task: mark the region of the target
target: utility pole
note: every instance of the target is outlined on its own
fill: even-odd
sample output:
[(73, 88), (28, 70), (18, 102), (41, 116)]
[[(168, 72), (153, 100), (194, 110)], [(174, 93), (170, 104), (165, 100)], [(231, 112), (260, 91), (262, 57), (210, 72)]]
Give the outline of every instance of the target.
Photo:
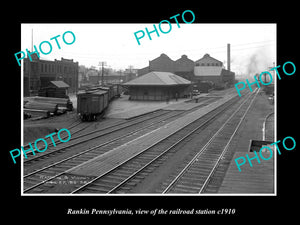
[(122, 70), (119, 70), (119, 84), (122, 83), (123, 79), (122, 81)]
[[(102, 61), (103, 62), (99, 62), (99, 67), (101, 63), (102, 67), (102, 74), (101, 81), (101, 85), (104, 85), (104, 64), (106, 64), (106, 62)], [(98, 84), (100, 80), (98, 76)]]
[[(276, 77), (275, 74), (276, 76), (275, 71), (274, 69), (272, 72), (273, 76), (273, 79)], [(268, 67), (269, 70), (275, 67), (275, 62), (273, 62), (273, 67)], [(264, 74), (265, 76), (265, 84), (266, 82), (266, 74)], [(273, 82), (275, 82), (274, 79)]]
[[(23, 61), (23, 66), (25, 63), (25, 62), (28, 64), (26, 65), (28, 69), (28, 85), (29, 95), (30, 97), (31, 89), (31, 67), (32, 67), (30, 62), (27, 60), (27, 61)], [(33, 52), (33, 28), (31, 31), (31, 52)]]
[(33, 52), (33, 30), (32, 28), (31, 35), (31, 52)]

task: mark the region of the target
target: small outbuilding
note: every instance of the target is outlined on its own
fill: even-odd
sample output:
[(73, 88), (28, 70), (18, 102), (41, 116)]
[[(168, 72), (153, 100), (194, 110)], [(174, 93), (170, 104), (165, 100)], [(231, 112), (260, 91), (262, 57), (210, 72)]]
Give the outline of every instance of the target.
[(63, 81), (50, 81), (47, 87), (41, 88), (39, 91), (38, 95), (40, 96), (47, 97), (64, 98), (69, 98), (68, 95), (68, 91), (69, 85), (67, 84)]
[(123, 84), (124, 87), (128, 89), (130, 97), (129, 100), (155, 100), (159, 101), (186, 97), (190, 94), (192, 89), (192, 85), (191, 81), (187, 80), (170, 72), (166, 72), (152, 71), (135, 79)]

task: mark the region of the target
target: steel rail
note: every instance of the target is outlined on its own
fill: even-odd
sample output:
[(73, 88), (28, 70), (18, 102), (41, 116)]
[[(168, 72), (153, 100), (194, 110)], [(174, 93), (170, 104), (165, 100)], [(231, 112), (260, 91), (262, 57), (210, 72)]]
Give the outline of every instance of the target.
[[(115, 127), (131, 122), (131, 118), (135, 122), (124, 127), (123, 128), (126, 128), (151, 119), (153, 119), (156, 117), (148, 118), (146, 117), (153, 114), (154, 114), (154, 117), (156, 113), (164, 111), (161, 109), (156, 109), (158, 110), (141, 115), (135, 116), (137, 117), (130, 118), (125, 121), (109, 126), (86, 133), (72, 138), (72, 141), (77, 140), (75, 139), (81, 138), (88, 135)], [(33, 157), (33, 159), (44, 156), (46, 156), (49, 154), (57, 152), (69, 147), (62, 147), (64, 148), (57, 149), (47, 153), (41, 154), (38, 156)], [(74, 125), (69, 127), (68, 129), (70, 129), (82, 123), (80, 120), (79, 122)], [(77, 131), (72, 133), (72, 135), (87, 128), (89, 124), (87, 126)], [(169, 113), (169, 111), (165, 110), (166, 112), (163, 113), (158, 116), (163, 116)], [(62, 142), (58, 141), (53, 142), (57, 145), (62, 144)], [(24, 162), (29, 162), (32, 160), (30, 159), (24, 159)], [(26, 154), (32, 156), (33, 154), (31, 151)], [(47, 145), (49, 146), (54, 146), (52, 142)], [(204, 101), (204, 104), (210, 101), (209, 99)], [(111, 131), (113, 132), (122, 129), (122, 127), (121, 128)], [(24, 146), (24, 149), (29, 146), (28, 144)], [(183, 115), (186, 112), (182, 112)], [(194, 107), (197, 108), (197, 107), (198, 106)]]
[[(167, 118), (163, 118), (163, 119), (152, 123), (139, 129), (125, 134), (114, 139), (101, 144), (85, 150), (81, 152), (55, 163), (49, 165), (40, 169), (34, 171), (30, 173), (23, 176), (23, 179), (36, 174), (50, 168), (58, 165), (65, 162), (82, 155), (87, 153), (93, 150), (107, 145), (119, 140), (123, 138), (131, 135), (141, 131), (147, 129), (152, 126), (156, 124), (160, 123), (165, 120), (170, 119), (177, 116), (181, 114), (182, 113), (178, 113)], [(43, 181), (28, 188), (23, 191), (24, 193), (29, 191), (57, 177), (62, 175), (67, 172), (65, 171), (62, 172), (57, 174)]]
[(199, 194), (203, 192), (203, 191), (206, 187), (209, 181), (215, 172), (216, 167), (218, 166), (220, 161), (223, 157), (227, 151), (230, 144), (235, 135), (247, 114), (253, 103), (259, 91), (257, 91), (255, 95), (251, 101), (245, 112), (241, 118), (237, 126), (234, 131), (223, 150), (220, 156), (219, 156), (217, 161), (211, 171), (209, 175), (206, 179), (203, 185), (199, 191)]
[[(29, 159), (24, 159), (24, 164), (34, 160), (36, 160), (45, 156), (51, 155), (64, 150), (71, 147), (75, 146), (94, 139), (110, 134), (123, 129), (126, 128), (136, 125), (142, 122), (149, 121), (150, 119), (154, 119), (158, 117), (154, 117), (149, 119), (145, 119), (141, 121), (137, 121), (133, 123), (127, 125), (123, 127), (119, 127), (119, 128), (108, 131), (94, 137), (88, 138), (76, 143), (70, 144), (64, 147), (58, 148), (57, 148), (54, 150), (43, 154), (39, 154), (38, 156), (33, 157)], [(91, 134), (103, 131), (116, 126), (119, 126), (121, 124), (118, 124), (111, 126), (107, 127), (81, 135), (71, 139), (73, 141), (76, 139), (84, 137)], [(164, 116), (169, 113), (171, 113), (168, 111), (158, 116)], [(122, 122), (121, 125), (129, 122), (127, 121), (123, 123)]]
[(219, 129), (209, 140), (200, 150), (181, 171), (172, 181), (165, 189), (162, 193), (163, 194), (165, 194), (171, 190), (171, 189), (178, 181), (196, 160), (207, 148), (213, 141), (217, 135), (221, 132), (226, 125), (235, 115), (241, 108), (250, 98), (253, 95), (249, 95), (235, 111), (225, 122)]
[[(209, 122), (226, 109), (230, 106), (236, 102), (234, 101), (235, 102), (230, 102), (227, 106), (220, 111), (215, 112), (210, 118), (202, 123), (183, 137), (177, 141), (168, 148), (153, 159), (144, 166), (132, 174), (116, 186), (106, 193), (107, 194), (108, 194), (114, 191), (125, 183), (131, 179), (137, 174), (162, 156), (168, 152), (188, 137)], [(195, 122), (196, 121), (193, 121), (188, 124), (181, 128), (181, 129), (171, 133), (164, 138), (154, 143), (150, 146), (146, 148), (138, 153), (127, 159), (120, 164), (111, 169), (103, 174), (95, 178), (78, 188), (72, 192), (71, 193), (73, 194), (78, 192), (85, 188), (89, 185), (100, 179), (105, 176), (114, 171), (125, 164), (126, 163), (134, 159), (143, 153), (147, 151), (163, 141), (173, 135), (181, 131), (185, 128), (191, 124)], [(224, 106), (227, 102), (215, 109), (212, 111), (220, 109), (223, 105)], [(200, 120), (201, 118), (197, 119)], [(213, 111), (209, 112), (210, 113)]]
[(109, 191), (108, 190), (107, 194), (111, 193), (115, 191), (124, 184), (130, 180), (135, 176), (154, 162), (156, 161), (167, 153), (183, 141), (189, 137), (194, 133), (200, 129), (205, 125), (208, 123), (221, 113), (227, 109), (230, 105), (229, 106), (220, 111), (215, 114), (210, 118), (202, 123), (198, 126), (183, 137), (169, 147), (145, 165), (131, 175), (123, 181)]
[[(93, 150), (93, 149), (101, 147), (110, 143), (116, 141), (116, 139), (115, 140), (112, 140), (101, 145), (96, 146), (83, 152), (77, 154), (66, 159), (60, 161), (56, 163), (50, 165), (39, 170), (33, 172), (24, 176), (24, 178), (29, 177), (27, 176), (33, 175), (49, 168), (62, 163), (69, 160), (81, 155), (88, 152)], [(24, 190), (24, 193), (29, 191), (43, 184), (60, 176), (68, 172), (70, 170), (68, 170), (57, 174), (45, 180)], [(145, 127), (144, 127), (139, 130), (135, 130), (135, 131), (122, 136), (118, 138), (117, 139), (120, 139), (124, 137), (128, 136), (132, 133), (135, 133), (140, 131), (141, 130), (147, 128)], [(164, 118), (164, 120), (174, 117), (178, 116), (180, 114), (185, 113), (185, 110), (184, 112), (174, 115), (168, 118)], [(153, 123), (148, 126), (149, 127), (157, 123), (161, 122), (162, 121), (158, 121)], [(224, 105), (224, 103), (217, 108), (213, 110), (215, 110)], [(230, 101), (229, 99), (228, 103)]]
[[(72, 142), (73, 141), (79, 138), (90, 135), (91, 134), (105, 130), (121, 125), (128, 123), (130, 123), (130, 121), (128, 120), (121, 122), (113, 125), (91, 131), (87, 133), (77, 136), (72, 138)], [(88, 123), (87, 126), (80, 130), (76, 132), (72, 133), (73, 136), (75, 134), (73, 133), (77, 133), (82, 130), (86, 129), (89, 125)], [(72, 127), (71, 125), (69, 128), (66, 129), (70, 129), (70, 127), (72, 128), (84, 122), (79, 121), (80, 122), (76, 124)], [(154, 114), (162, 110), (156, 110), (150, 113), (148, 114)], [(56, 146), (57, 145), (62, 144), (60, 141), (55, 141)], [(52, 142), (47, 146), (51, 146), (53, 145)], [(24, 148), (25, 150), (25, 147), (29, 147), (28, 143), (27, 145), (24, 146)], [(28, 154), (29, 155), (34, 155), (30, 152), (26, 154)], [(147, 117), (145, 120), (145, 117), (142, 121), (142, 122), (147, 120)], [(24, 160), (24, 162), (29, 161), (31, 160)], [(162, 114), (160, 115), (165, 115), (167, 112)], [(135, 125), (137, 123), (134, 123), (131, 125)], [(137, 119), (135, 120), (140, 120), (138, 119)], [(155, 118), (154, 116), (153, 118)], [(31, 144), (33, 144), (32, 142)]]

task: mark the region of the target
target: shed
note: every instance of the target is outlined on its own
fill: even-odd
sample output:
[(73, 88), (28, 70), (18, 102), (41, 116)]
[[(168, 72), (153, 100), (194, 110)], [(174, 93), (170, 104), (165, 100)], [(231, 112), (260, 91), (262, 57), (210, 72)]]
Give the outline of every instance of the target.
[(69, 85), (67, 84), (63, 81), (50, 81), (47, 87), (41, 88), (39, 91), (38, 95), (40, 96), (47, 97), (64, 98), (69, 98), (67, 94), (68, 94), (68, 91)]
[(160, 101), (175, 98), (180, 98), (185, 97), (189, 95), (191, 91), (191, 81), (188, 80), (169, 72), (152, 71), (152, 72), (146, 74), (128, 82), (122, 85), (128, 88), (130, 97), (129, 100), (156, 100)]

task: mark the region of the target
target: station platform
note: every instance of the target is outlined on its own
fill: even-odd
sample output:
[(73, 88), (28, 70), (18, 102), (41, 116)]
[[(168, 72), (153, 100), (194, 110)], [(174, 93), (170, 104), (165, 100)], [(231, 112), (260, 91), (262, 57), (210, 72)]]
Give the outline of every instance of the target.
[[(233, 157), (223, 181), (219, 189), (218, 193), (223, 194), (274, 194), (274, 154), (271, 159), (267, 160), (260, 160), (260, 164), (256, 159), (251, 160), (252, 166), (251, 168), (248, 161), (243, 165), (240, 166), (241, 171), (239, 171), (235, 162), (235, 159), (241, 157), (246, 157), (244, 152), (236, 152)], [(249, 159), (256, 155), (252, 152), (248, 152)]]
[(132, 101), (128, 100), (129, 96), (122, 96), (121, 98), (113, 100), (110, 104), (105, 114), (106, 119), (107, 118), (112, 118), (127, 119), (145, 114), (161, 109), (170, 105), (176, 104), (183, 103), (187, 100), (185, 99), (178, 99), (178, 101), (172, 100), (167, 103), (166, 101)]
[(183, 127), (192, 122), (200, 118), (204, 115), (208, 113), (226, 102), (237, 96), (235, 92), (234, 94), (225, 95), (222, 99), (218, 99), (218, 100), (187, 114), (184, 116), (161, 127), (142, 136), (136, 139), (109, 151), (101, 155), (79, 165), (69, 170), (68, 173), (76, 175), (91, 176), (99, 176), (103, 174), (112, 169), (131, 157), (132, 157), (141, 152), (145, 149), (153, 145), (157, 142), (174, 133), (179, 130)]
[(128, 100), (128, 96), (124, 96), (119, 99), (115, 99), (110, 105), (105, 115), (106, 118), (111, 118), (128, 119), (162, 109), (165, 110), (183, 110), (185, 111), (190, 110), (196, 107), (199, 107), (204, 104), (203, 99), (216, 98), (222, 98), (218, 96), (209, 96), (208, 98), (208, 93), (204, 93), (197, 96), (194, 96), (193, 99), (183, 98), (177, 100), (177, 101), (173, 99), (168, 102), (164, 101), (132, 101)]

